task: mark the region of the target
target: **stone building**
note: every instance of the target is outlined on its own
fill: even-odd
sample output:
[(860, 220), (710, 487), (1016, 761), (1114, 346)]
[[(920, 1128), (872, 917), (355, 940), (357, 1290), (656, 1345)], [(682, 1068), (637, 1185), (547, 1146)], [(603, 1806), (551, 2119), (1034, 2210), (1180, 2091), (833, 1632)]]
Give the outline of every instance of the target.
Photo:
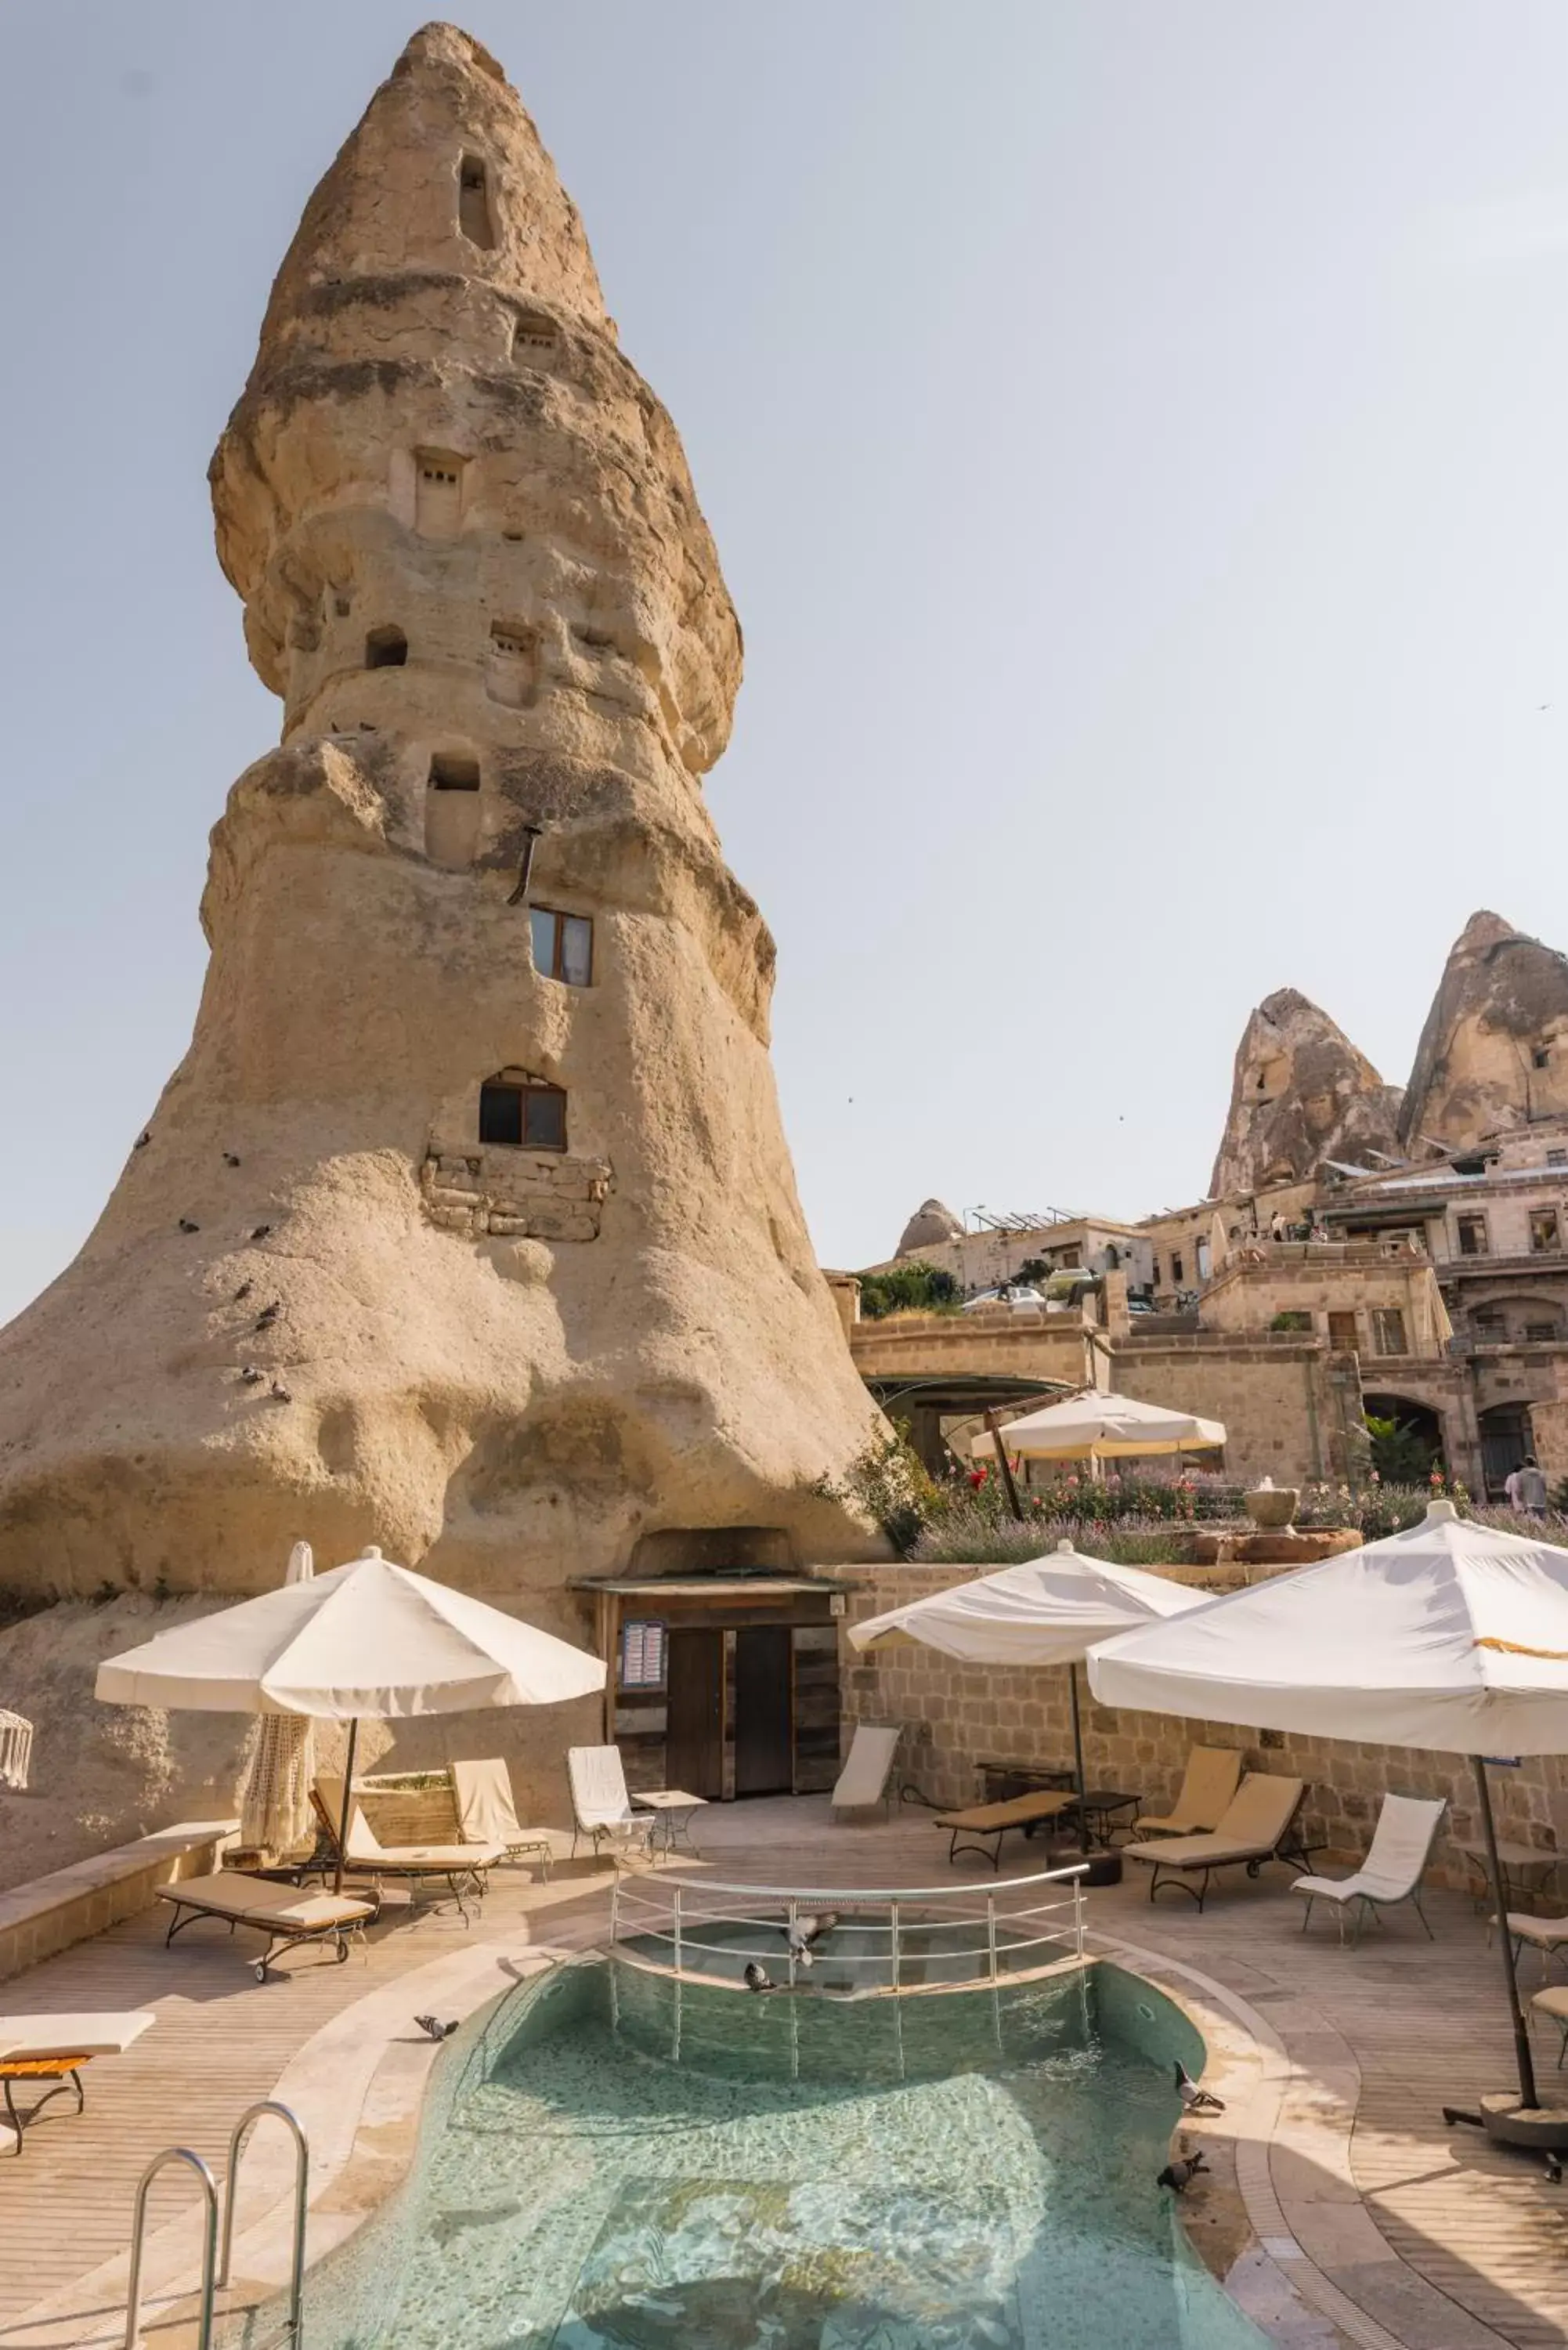
[(0, 1337), (0, 1586), (39, 1594), (120, 1586), (245, 1592), (277, 1580), (296, 1534), (333, 1561), (369, 1541), (580, 1636), (568, 1576), (680, 1566), (695, 1544), (732, 1568), (877, 1554), (877, 1544), (826, 1485), (877, 1425), (802, 1219), (768, 1057), (774, 946), (758, 908), (725, 867), (701, 785), (726, 743), (742, 660), (739, 629), (672, 420), (618, 347), (578, 213), (496, 61), (453, 26), (417, 33), (312, 196), (271, 293), (254, 365), (210, 469), (221, 563), (243, 601), (250, 660), (283, 705), (283, 742), (238, 779), (214, 832), (202, 917), (213, 951), (193, 1036), (81, 1254)]

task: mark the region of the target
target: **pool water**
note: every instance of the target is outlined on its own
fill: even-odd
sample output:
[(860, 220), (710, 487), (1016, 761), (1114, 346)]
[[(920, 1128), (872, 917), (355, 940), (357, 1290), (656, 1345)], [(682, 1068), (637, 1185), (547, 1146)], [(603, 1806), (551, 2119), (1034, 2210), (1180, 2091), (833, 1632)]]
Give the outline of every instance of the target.
[(423, 2160), (400, 2210), (356, 2260), (354, 2292), (306, 2314), (313, 2350), (1258, 2350), (1264, 2340), (1194, 2260), (1157, 2179), (1176, 2112), (1169, 2061), (1200, 2062), (1196, 2034), (1168, 2001), (1112, 1968), (988, 1991), (891, 2001), (757, 1996), (681, 1984), (612, 1961), (570, 1965), (509, 1996), (448, 2051)]

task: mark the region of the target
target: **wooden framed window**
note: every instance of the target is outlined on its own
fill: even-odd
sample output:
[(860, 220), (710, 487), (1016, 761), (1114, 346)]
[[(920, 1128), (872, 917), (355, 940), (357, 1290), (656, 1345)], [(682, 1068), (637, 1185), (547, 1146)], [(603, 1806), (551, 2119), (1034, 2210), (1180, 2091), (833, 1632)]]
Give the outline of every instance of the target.
[(1485, 1255), (1490, 1253), (1487, 1222), (1484, 1213), (1465, 1213), (1458, 1216), (1456, 1227), (1459, 1254), (1469, 1256)]
[(1357, 1351), (1359, 1345), (1357, 1316), (1354, 1310), (1331, 1310), (1328, 1315), (1328, 1334), (1331, 1347), (1338, 1350)]
[(1403, 1356), (1408, 1351), (1403, 1311), (1397, 1308), (1375, 1308), (1370, 1315), (1375, 1353), (1385, 1356)]
[(479, 1139), (482, 1143), (529, 1149), (564, 1151), (566, 1148), (566, 1094), (562, 1088), (537, 1079), (503, 1076), (486, 1081), (480, 1090)]
[(1524, 1336), (1526, 1343), (1554, 1343), (1562, 1337), (1562, 1326), (1559, 1319), (1528, 1320), (1524, 1326)]
[(530, 908), (531, 943), (535, 968), (538, 974), (578, 988), (591, 985), (593, 972), (593, 920), (542, 906)]
[(1183, 1260), (1180, 1255), (1173, 1254), (1171, 1258), (1171, 1282), (1173, 1286), (1179, 1287), (1184, 1281), (1184, 1272)]
[(1559, 1253), (1562, 1245), (1559, 1215), (1555, 1208), (1532, 1211), (1530, 1217), (1530, 1244), (1532, 1253)]

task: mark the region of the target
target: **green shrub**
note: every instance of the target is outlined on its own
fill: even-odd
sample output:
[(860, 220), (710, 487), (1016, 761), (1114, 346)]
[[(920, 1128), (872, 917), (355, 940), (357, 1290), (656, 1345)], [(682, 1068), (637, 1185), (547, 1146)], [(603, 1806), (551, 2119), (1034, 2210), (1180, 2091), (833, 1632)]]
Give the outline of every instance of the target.
[(1311, 1332), (1314, 1321), (1309, 1311), (1291, 1309), (1277, 1312), (1267, 1326), (1272, 1332)]
[(961, 1289), (953, 1274), (916, 1260), (861, 1275), (860, 1311), (863, 1317), (875, 1320), (902, 1311), (950, 1313), (961, 1310)]

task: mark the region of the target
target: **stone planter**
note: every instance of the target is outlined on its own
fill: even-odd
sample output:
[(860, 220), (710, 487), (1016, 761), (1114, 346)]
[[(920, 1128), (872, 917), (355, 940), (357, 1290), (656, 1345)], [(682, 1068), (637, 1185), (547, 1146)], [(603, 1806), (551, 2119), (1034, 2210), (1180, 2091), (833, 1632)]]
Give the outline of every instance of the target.
[(1269, 1531), (1283, 1530), (1292, 1526), (1299, 1499), (1299, 1489), (1275, 1487), (1268, 1481), (1261, 1487), (1247, 1493), (1244, 1498), (1246, 1511), (1253, 1524), (1261, 1530)]

